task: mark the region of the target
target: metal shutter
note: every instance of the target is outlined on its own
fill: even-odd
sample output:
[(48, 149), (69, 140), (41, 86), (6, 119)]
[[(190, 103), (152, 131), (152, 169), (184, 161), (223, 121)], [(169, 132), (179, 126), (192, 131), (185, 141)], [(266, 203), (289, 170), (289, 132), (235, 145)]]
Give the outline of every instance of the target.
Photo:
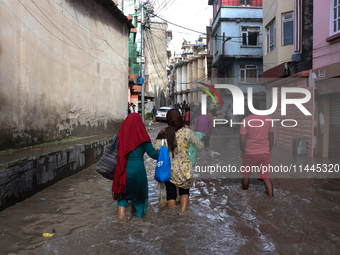
[(332, 158), (340, 158), (340, 93), (337, 93), (331, 96), (330, 105), (330, 126), (329, 153), (329, 157)]

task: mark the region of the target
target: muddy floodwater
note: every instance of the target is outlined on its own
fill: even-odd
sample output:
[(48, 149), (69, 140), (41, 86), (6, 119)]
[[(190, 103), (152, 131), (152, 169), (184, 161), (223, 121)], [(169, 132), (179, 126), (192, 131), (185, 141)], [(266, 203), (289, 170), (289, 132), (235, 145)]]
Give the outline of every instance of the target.
[[(300, 178), (289, 175), (272, 178), (274, 186), (274, 198), (266, 196), (264, 184), (255, 178), (251, 180), (249, 191), (241, 190), (240, 176), (223, 173), (216, 174), (195, 172), (196, 184), (191, 190), (190, 203), (187, 211), (181, 213), (178, 205), (171, 210), (159, 207), (157, 195), (157, 182), (153, 180), (155, 161), (145, 155), (145, 163), (149, 178), (149, 205), (145, 220), (135, 218), (129, 209), (125, 221), (120, 221), (116, 215), (117, 206), (111, 195), (111, 181), (105, 179), (96, 173), (94, 165), (73, 176), (63, 180), (22, 202), (0, 212), (0, 254), (288, 254), (340, 254), (340, 179), (301, 173)], [(220, 164), (240, 167), (242, 162), (239, 157), (238, 134), (231, 135), (229, 129), (214, 130), (211, 140), (211, 150), (207, 152), (203, 151), (198, 155), (197, 166)], [(289, 152), (274, 147), (272, 163), (304, 165), (319, 163), (337, 164), (339, 160), (330, 161), (293, 155)], [(147, 128), (153, 141), (164, 124), (157, 124)], [(43, 237), (43, 233), (55, 234), (51, 237)]]

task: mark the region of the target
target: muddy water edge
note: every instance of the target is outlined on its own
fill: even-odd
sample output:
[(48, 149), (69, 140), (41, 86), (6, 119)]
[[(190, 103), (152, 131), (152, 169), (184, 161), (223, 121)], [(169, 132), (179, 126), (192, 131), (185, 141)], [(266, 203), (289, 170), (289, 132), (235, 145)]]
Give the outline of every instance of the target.
[[(195, 187), (191, 189), (191, 200), (187, 212), (181, 213), (178, 205), (173, 209), (160, 208), (157, 199), (157, 183), (153, 179), (155, 161), (145, 155), (145, 163), (149, 179), (149, 208), (144, 220), (135, 218), (129, 209), (125, 221), (120, 221), (116, 215), (116, 204), (111, 195), (111, 181), (105, 179), (96, 173), (94, 165), (73, 176), (63, 180), (22, 202), (0, 212), (0, 254), (177, 254), (339, 254), (340, 244), (340, 179), (282, 178), (273, 179), (274, 189), (274, 199), (266, 196), (263, 184), (256, 179), (252, 179), (249, 191), (242, 191), (239, 178), (232, 178), (226, 174), (220, 175), (198, 174)], [(231, 135), (227, 129), (214, 132), (211, 140), (211, 150), (207, 152), (200, 152), (196, 165), (206, 165), (211, 163), (230, 164), (239, 167), (242, 163), (239, 157), (238, 134)], [(289, 153), (274, 149), (273, 156), (284, 162), (298, 161), (302, 163), (309, 159), (293, 158)], [(157, 124), (147, 128), (153, 141), (164, 124)], [(42, 237), (43, 233), (54, 233), (53, 237)]]

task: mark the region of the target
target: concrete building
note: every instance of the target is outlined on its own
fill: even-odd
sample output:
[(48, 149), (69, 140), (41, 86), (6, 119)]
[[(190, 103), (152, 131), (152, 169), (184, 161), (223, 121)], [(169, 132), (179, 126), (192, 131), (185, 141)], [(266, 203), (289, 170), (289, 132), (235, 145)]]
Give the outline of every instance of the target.
[(141, 51), (141, 9), (139, 5), (141, 1), (137, 0), (121, 0), (117, 3), (119, 9), (123, 11), (126, 16), (130, 19), (134, 27), (130, 29), (129, 38), (129, 73), (128, 102), (133, 103), (135, 106), (136, 113), (140, 105), (141, 99), (140, 97), (141, 93), (141, 86), (137, 86), (137, 79), (140, 75), (140, 64), (139, 59)]
[(317, 155), (333, 158), (339, 158), (340, 152), (340, 87), (339, 83), (340, 69), (340, 14), (338, 11), (340, 8), (340, 2), (336, 0), (314, 0), (314, 11), (313, 18), (314, 22), (313, 33), (313, 65), (312, 78), (315, 82), (316, 94), (316, 99), (318, 107), (315, 118), (317, 122), (317, 151)]
[(206, 51), (207, 47), (207, 43), (206, 42), (207, 40), (206, 35), (200, 34), (198, 39), (197, 41), (196, 39), (194, 44), (188, 43), (185, 39), (184, 41), (181, 48), (182, 49), (182, 53), (181, 53), (184, 58), (187, 58), (195, 54), (200, 54), (198, 53)]
[[(232, 84), (238, 86), (247, 96), (247, 88), (252, 86), (253, 90), (254, 100), (259, 100), (261, 109), (265, 109), (265, 95), (266, 91), (265, 87), (258, 84), (258, 75), (262, 73), (263, 69), (262, 62), (263, 50), (262, 33), (263, 35), (262, 18), (262, 0), (209, 0), (208, 4), (213, 6), (213, 21), (211, 27), (211, 34), (208, 40), (212, 45), (212, 64), (209, 69), (213, 77), (218, 77), (212, 80), (212, 84)], [(228, 105), (233, 103), (231, 92), (226, 89), (219, 89), (218, 92), (222, 99), (223, 105), (222, 111), (225, 112)]]
[[(310, 78), (310, 70), (312, 67), (313, 24), (313, 2), (308, 0), (289, 0), (285, 1), (273, 0), (265, 0), (263, 4), (263, 62), (264, 71), (260, 76), (260, 83), (266, 85), (267, 93), (267, 109), (271, 108), (272, 104), (272, 94), (273, 88), (277, 88), (280, 95), (282, 87), (299, 87), (308, 89), (312, 97), (309, 102), (304, 105), (312, 115), (307, 116), (294, 106), (288, 107), (286, 116), (281, 115), (281, 97), (278, 98), (278, 106), (272, 117), (282, 121), (285, 119), (293, 119), (299, 123), (295, 128), (287, 128), (277, 123), (274, 126), (274, 135), (275, 143), (280, 146), (288, 149), (293, 150), (293, 139), (305, 139), (306, 143), (306, 155), (313, 156), (315, 147), (314, 126), (315, 118), (314, 85)], [(300, 93), (291, 93), (290, 97), (301, 97)]]
[(146, 74), (145, 83), (145, 90), (147, 98), (152, 100), (154, 98), (156, 102), (147, 101), (146, 106), (147, 112), (151, 112), (154, 105), (155, 105), (157, 109), (160, 107), (169, 105), (169, 99), (168, 76), (167, 70), (169, 61), (167, 42), (172, 39), (172, 32), (168, 28), (167, 23), (163, 22), (156, 22), (150, 21), (145, 24), (149, 27), (145, 31), (146, 63), (145, 76)]
[(49, 2), (43, 1), (1, 1), (1, 14), (3, 18), (1, 25), (0, 36), (1, 47), (0, 54), (0, 149), (14, 148), (61, 139), (70, 136), (86, 136), (108, 132), (112, 132), (117, 129), (126, 116), (128, 92), (128, 53), (129, 31), (133, 26), (126, 16), (109, 0), (94, 1), (86, 0)]
[(207, 52), (203, 52), (200, 54), (195, 54), (190, 57), (185, 59), (181, 62), (177, 63), (174, 67), (175, 73), (175, 78), (174, 103), (180, 103), (184, 101), (191, 103), (192, 102), (197, 103), (201, 102), (201, 95), (203, 92), (198, 88), (203, 86), (199, 83), (211, 83), (208, 81), (208, 77), (207, 60), (208, 62)]

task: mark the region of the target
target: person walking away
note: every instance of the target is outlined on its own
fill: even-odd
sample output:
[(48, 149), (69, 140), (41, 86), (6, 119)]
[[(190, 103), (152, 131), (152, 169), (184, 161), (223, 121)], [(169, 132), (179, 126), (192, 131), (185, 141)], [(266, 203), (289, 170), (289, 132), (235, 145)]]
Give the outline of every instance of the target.
[(195, 127), (195, 131), (198, 132), (204, 133), (205, 135), (203, 138), (204, 146), (206, 151), (210, 150), (209, 149), (210, 144), (209, 142), (211, 133), (212, 133), (213, 122), (212, 117), (211, 117), (208, 115), (201, 115), (196, 118)]
[[(273, 144), (274, 139), (272, 123), (270, 117), (252, 114), (244, 119), (245, 125), (241, 124), (240, 137), (240, 141), (241, 157), (243, 160), (241, 171), (243, 177), (242, 182), (242, 186), (244, 190), (247, 190), (249, 186), (249, 178), (251, 175), (251, 167), (256, 166), (259, 168), (258, 179), (263, 181), (268, 194), (271, 198), (273, 195), (273, 186), (272, 182), (270, 178), (269, 165), (271, 162), (271, 151)], [(258, 109), (258, 104), (256, 108), (254, 103), (254, 108)], [(248, 125), (250, 120), (252, 125)]]
[(167, 141), (171, 162), (171, 174), (170, 181), (165, 183), (167, 196), (167, 204), (168, 208), (172, 208), (176, 206), (177, 190), (179, 190), (180, 200), (180, 207), (182, 212), (186, 211), (189, 201), (189, 191), (193, 184), (192, 165), (189, 156), (189, 146), (190, 144), (194, 145), (199, 152), (203, 148), (203, 144), (192, 130), (184, 127), (184, 122), (181, 115), (175, 108), (167, 112), (167, 121), (168, 127), (160, 131), (156, 139), (155, 148), (158, 152), (162, 145), (162, 139), (166, 139)]
[(153, 123), (154, 122), (156, 122), (156, 118), (157, 112), (155, 105), (152, 110)]
[(116, 142), (113, 146), (114, 148), (117, 146), (118, 154), (114, 177), (112, 185), (112, 192), (114, 200), (118, 200), (118, 206), (117, 213), (119, 218), (123, 219), (126, 212), (126, 208), (130, 199), (136, 209), (136, 216), (143, 218), (147, 209), (148, 197), (148, 181), (143, 156), (145, 152), (152, 158), (156, 160), (158, 159), (159, 153), (153, 147), (149, 136), (139, 114), (135, 113), (131, 113), (121, 125)]

